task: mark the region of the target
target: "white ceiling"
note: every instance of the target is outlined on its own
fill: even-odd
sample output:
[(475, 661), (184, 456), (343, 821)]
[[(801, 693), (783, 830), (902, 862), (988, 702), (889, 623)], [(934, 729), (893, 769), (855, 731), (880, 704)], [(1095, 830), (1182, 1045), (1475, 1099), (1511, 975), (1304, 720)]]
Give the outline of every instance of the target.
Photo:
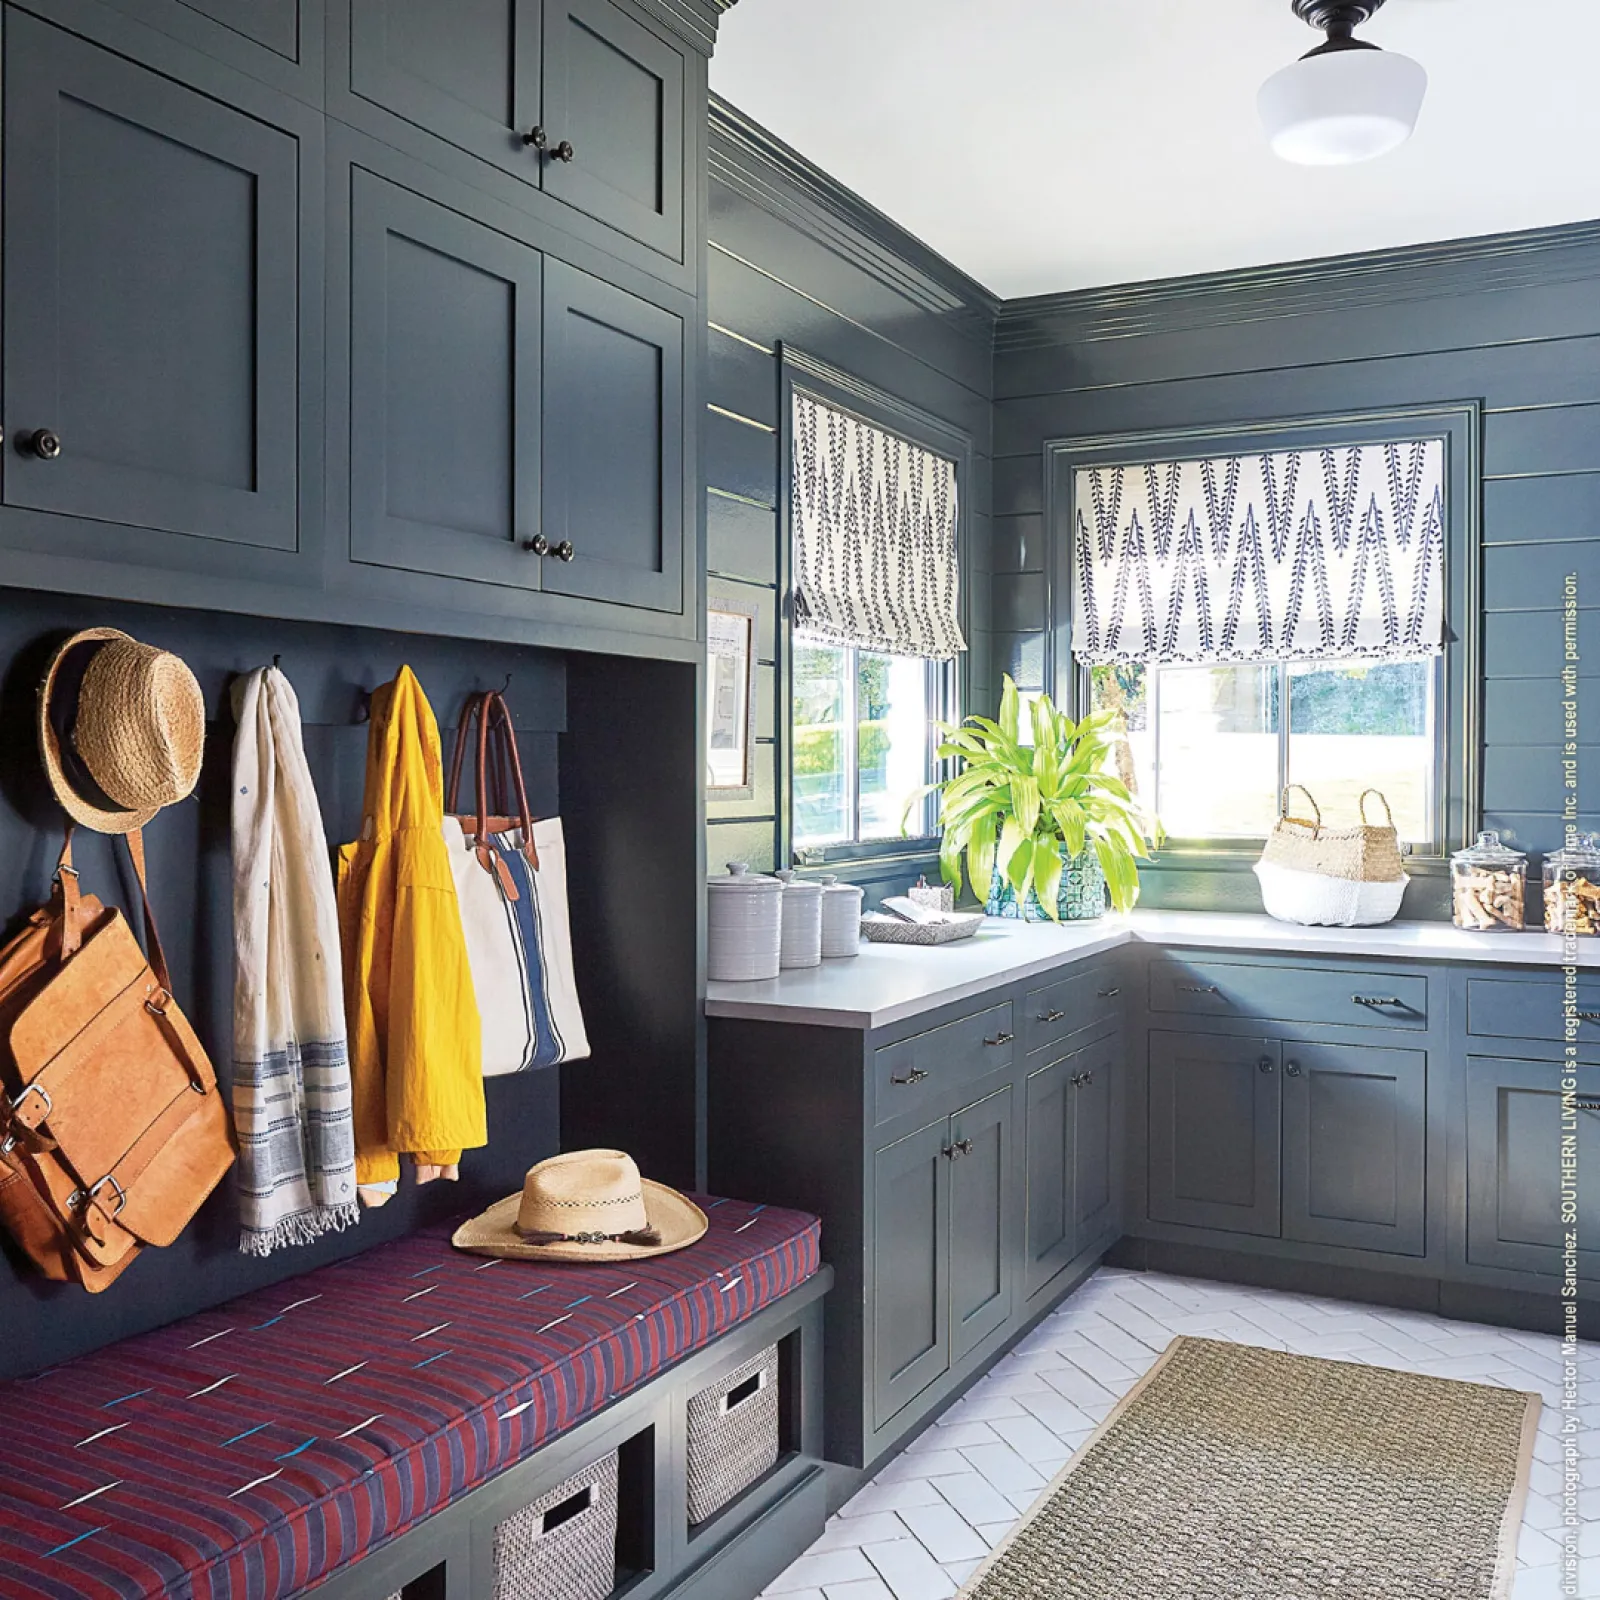
[(1254, 112), (1258, 83), (1318, 41), (1283, 0), (742, 0), (725, 16), (711, 74), (713, 89), (1005, 298), (1230, 268), (1600, 217), (1600, 5), (1594, 0), (1390, 0), (1362, 36), (1421, 60), (1432, 80), (1417, 135), (1397, 153), (1360, 167), (1319, 171), (1285, 165), (1268, 152)]

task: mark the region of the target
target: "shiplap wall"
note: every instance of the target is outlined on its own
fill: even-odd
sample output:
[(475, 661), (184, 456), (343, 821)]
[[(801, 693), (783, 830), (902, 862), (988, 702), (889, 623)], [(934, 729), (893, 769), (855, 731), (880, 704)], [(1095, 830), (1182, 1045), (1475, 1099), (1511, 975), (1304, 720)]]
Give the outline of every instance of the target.
[(1600, 227), (1588, 226), (1125, 289), (1009, 303), (1000, 312), (995, 370), (993, 620), (996, 662), (1033, 687), (1067, 672), (1065, 597), (1050, 605), (1051, 531), (1045, 526), (1041, 454), (1044, 441), (1126, 431), (1220, 425), (1476, 399), (1483, 401), (1483, 819), (1537, 854), (1560, 843), (1562, 584), (1567, 573), (1579, 574), (1581, 615), (1581, 819), (1600, 828)]
[[(972, 623), (967, 705), (987, 711), (996, 697), (989, 637), (990, 454), (993, 305), (978, 286), (727, 106), (714, 100), (711, 117), (708, 416), (706, 422), (708, 593), (754, 601), (761, 607), (757, 775), (754, 799), (708, 805), (708, 861), (714, 873), (728, 860), (743, 859), (760, 871), (783, 865), (782, 809), (778, 786), (780, 745), (788, 724), (778, 697), (788, 630), (778, 587), (780, 520), (779, 346), (787, 344), (948, 422), (973, 436), (970, 544), (964, 575)], [(847, 872), (877, 895), (933, 863), (930, 858)]]

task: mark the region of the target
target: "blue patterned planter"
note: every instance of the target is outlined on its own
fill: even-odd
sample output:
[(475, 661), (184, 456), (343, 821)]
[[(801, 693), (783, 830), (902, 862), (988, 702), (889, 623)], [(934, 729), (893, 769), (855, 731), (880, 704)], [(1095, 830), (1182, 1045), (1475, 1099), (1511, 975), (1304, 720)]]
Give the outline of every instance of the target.
[[(1107, 908), (1107, 883), (1097, 856), (1091, 848), (1075, 858), (1067, 858), (1063, 849), (1063, 868), (1057, 903), (1059, 916), (1062, 921), (1092, 920), (1103, 915)], [(985, 908), (988, 916), (1031, 922), (1043, 922), (1049, 920), (1033, 889), (1029, 888), (1024, 902), (996, 866)]]

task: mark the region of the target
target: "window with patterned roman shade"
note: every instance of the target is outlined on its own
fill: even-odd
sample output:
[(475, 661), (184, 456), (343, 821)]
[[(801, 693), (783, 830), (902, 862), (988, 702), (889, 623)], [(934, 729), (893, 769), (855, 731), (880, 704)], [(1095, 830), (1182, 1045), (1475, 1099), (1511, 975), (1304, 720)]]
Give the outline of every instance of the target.
[(1444, 649), (1445, 449), (1442, 439), (1140, 464), (1079, 467), (1074, 474), (1074, 654), (1081, 663), (1404, 662), (1440, 655)]
[(796, 629), (810, 635), (892, 655), (948, 660), (967, 648), (959, 622), (958, 487), (954, 462), (798, 391), (793, 396), (791, 489)]

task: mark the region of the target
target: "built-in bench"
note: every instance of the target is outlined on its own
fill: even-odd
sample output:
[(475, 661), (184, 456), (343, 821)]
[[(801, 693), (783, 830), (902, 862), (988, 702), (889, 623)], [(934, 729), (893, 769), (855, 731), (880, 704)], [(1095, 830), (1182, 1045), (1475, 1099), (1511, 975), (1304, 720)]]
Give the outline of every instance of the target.
[[(639, 1596), (752, 1594), (821, 1531), (824, 1497), (820, 1465), (820, 1306), (832, 1274), (820, 1265), (817, 1219), (798, 1212), (701, 1197), (711, 1228), (693, 1248), (637, 1262), (589, 1266), (479, 1258), (453, 1251), (448, 1228), (435, 1228), (0, 1388), (0, 1592), (10, 1600), (144, 1600), (161, 1595), (279, 1600), (321, 1588), (331, 1600), (459, 1600), (495, 1594), (492, 1548), (496, 1526), (596, 1458), (620, 1452), (616, 1590)], [(684, 1491), (688, 1399), (774, 1344), (779, 1354), (778, 1462), (712, 1518), (690, 1528)]]

